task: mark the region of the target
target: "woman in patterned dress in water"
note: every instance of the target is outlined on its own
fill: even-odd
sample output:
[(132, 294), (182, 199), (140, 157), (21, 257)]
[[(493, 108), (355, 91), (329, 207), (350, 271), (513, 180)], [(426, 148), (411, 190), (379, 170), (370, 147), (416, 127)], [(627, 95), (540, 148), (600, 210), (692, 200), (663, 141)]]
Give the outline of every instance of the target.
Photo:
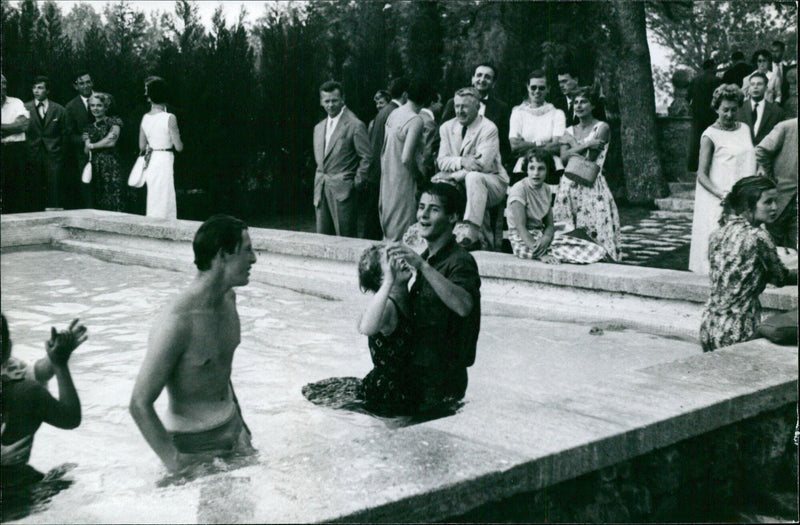
[(704, 352), (751, 339), (761, 320), (761, 307), (759, 296), (764, 290), (768, 282), (780, 286), (797, 283), (797, 270), (787, 270), (780, 260), (770, 234), (759, 226), (773, 221), (777, 218), (776, 186), (771, 180), (763, 177), (751, 176), (737, 181), (722, 202), (722, 215), (719, 221), (720, 227), (711, 234), (708, 248), (710, 265), (711, 293), (703, 314), (700, 330), (700, 340)]
[(568, 127), (562, 139), (561, 160), (566, 165), (570, 157), (575, 155), (583, 157), (597, 164), (601, 170), (591, 187), (577, 183), (565, 176), (561, 177), (555, 201), (553, 205), (553, 218), (556, 224), (564, 224), (576, 230), (584, 230), (590, 239), (603, 247), (610, 259), (616, 262), (620, 260), (620, 221), (617, 207), (602, 171), (609, 145), (610, 131), (608, 124), (593, 117), (592, 112), (597, 104), (597, 98), (589, 86), (576, 89), (573, 101), (575, 113), (579, 120), (578, 124)]
[(408, 369), (412, 354), (413, 337), (408, 287), (411, 272), (399, 263), (389, 261), (386, 254), (386, 245), (379, 243), (371, 246), (362, 253), (358, 265), (359, 281), (362, 291), (375, 293), (358, 323), (359, 332), (368, 336), (368, 343), (374, 368), (362, 379), (351, 377), (333, 377), (305, 385), (302, 389), (303, 395), (314, 404), (334, 408), (367, 411), (380, 416), (406, 416), (415, 414), (419, 404), (419, 397), (408, 384)]
[(412, 333), (408, 285), (412, 273), (405, 267), (401, 267), (398, 261), (388, 261), (385, 245), (375, 244), (364, 251), (359, 261), (359, 283), (362, 291), (375, 293), (358, 324), (359, 332), (368, 336), (368, 343), (374, 367), (363, 380), (359, 394), (371, 410), (399, 415), (411, 413), (413, 409), (412, 394), (406, 384), (407, 370), (411, 356)]
[(88, 100), (89, 108), (96, 121), (88, 125), (83, 135), (86, 153), (91, 154), (92, 172), (92, 184), (95, 205), (99, 209), (111, 211), (124, 211), (125, 204), (124, 193), (126, 189), (124, 177), (119, 160), (116, 146), (123, 123), (118, 117), (106, 116), (112, 104), (112, 97), (105, 93), (94, 93)]

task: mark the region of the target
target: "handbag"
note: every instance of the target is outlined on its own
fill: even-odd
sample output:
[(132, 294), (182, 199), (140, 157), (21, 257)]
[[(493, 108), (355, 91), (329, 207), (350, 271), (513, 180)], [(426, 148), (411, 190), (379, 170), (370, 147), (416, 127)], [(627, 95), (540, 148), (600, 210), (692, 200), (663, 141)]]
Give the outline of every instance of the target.
[(587, 159), (576, 155), (569, 158), (567, 165), (564, 170), (564, 176), (577, 183), (585, 186), (592, 187), (600, 171), (600, 165)]
[(137, 158), (131, 171), (130, 175), (128, 179), (128, 185), (135, 188), (141, 188), (145, 183), (145, 157), (141, 155), (137, 157)]
[(89, 155), (89, 159), (83, 169), (81, 177), (81, 181), (85, 184), (91, 183), (92, 177), (92, 164), (91, 160), (92, 158), (92, 154), (90, 150)]

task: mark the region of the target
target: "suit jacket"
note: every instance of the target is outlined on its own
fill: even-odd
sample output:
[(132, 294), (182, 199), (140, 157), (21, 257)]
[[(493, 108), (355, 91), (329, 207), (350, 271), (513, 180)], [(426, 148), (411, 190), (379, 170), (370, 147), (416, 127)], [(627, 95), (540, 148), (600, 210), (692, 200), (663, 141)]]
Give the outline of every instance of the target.
[(418, 162), (420, 171), (426, 179), (430, 179), (436, 172), (436, 159), (439, 149), (440, 142), (439, 127), (436, 121), (427, 112), (421, 111), (419, 114), (423, 122), (422, 136), (423, 148)]
[(509, 177), (501, 162), (499, 151), (499, 139), (497, 126), (489, 119), (479, 115), (468, 127), (462, 142), (462, 126), (456, 118), (451, 119), (440, 126), (440, 146), (437, 161), (440, 172), (451, 173), (464, 171), (461, 167), (461, 158), (465, 156), (476, 157), (479, 165), (479, 171), (483, 173), (497, 174), (500, 179), (509, 182)]
[(84, 142), (81, 137), (88, 124), (94, 122), (94, 118), (84, 105), (79, 95), (74, 98), (65, 106), (67, 123), (67, 131), (70, 148), (77, 158), (78, 164), (78, 169), (82, 169), (88, 160), (88, 156), (84, 152)]
[(775, 126), (779, 122), (783, 120), (783, 113), (780, 107), (773, 103), (762, 100), (764, 107), (759, 129), (754, 133), (753, 127), (754, 123), (752, 119), (752, 107), (750, 99), (746, 99), (739, 110), (738, 120), (748, 125), (750, 129), (751, 137), (754, 145), (757, 145)]
[(371, 157), (370, 164), (366, 180), (375, 187), (379, 187), (381, 175), (381, 156), (385, 135), (385, 125), (390, 113), (399, 107), (393, 100), (380, 110), (373, 121), (373, 125), (369, 133), (369, 140), (371, 152)]
[[(575, 117), (574, 112), (570, 110), (566, 95), (560, 94), (553, 97), (552, 104), (558, 109), (562, 110), (565, 114), (567, 127), (572, 126), (578, 123), (579, 119)], [(608, 122), (604, 106), (604, 99), (601, 98), (593, 110), (592, 115), (598, 120)]]
[(782, 212), (797, 193), (798, 173), (798, 119), (794, 118), (777, 124), (764, 139), (757, 144), (756, 151), (757, 162), (777, 181), (779, 212)]
[(713, 73), (709, 71), (703, 71), (691, 80), (687, 95), (691, 108), (693, 121), (703, 130), (715, 122), (717, 115), (711, 104), (714, 90), (722, 83), (721, 79)]
[[(498, 130), (500, 142), (500, 154), (503, 161), (512, 162), (514, 158), (511, 153), (509, 137), (510, 107), (504, 102), (490, 95), (486, 99), (482, 101), (485, 105), (484, 116), (493, 122)], [(442, 116), (443, 123), (455, 117), (454, 104), (454, 99), (451, 98), (447, 103)]]
[(32, 100), (24, 104), (30, 115), (26, 136), (28, 146), (30, 154), (49, 154), (51, 158), (61, 159), (67, 144), (67, 131), (66, 112), (64, 107), (49, 99), (44, 121), (40, 118), (35, 101)]
[(323, 186), (327, 184), (339, 201), (349, 198), (354, 186), (361, 186), (367, 178), (371, 153), (365, 124), (345, 107), (342, 111), (339, 121), (331, 137), (330, 145), (325, 153), (325, 133), (327, 117), (314, 127), (313, 142), (314, 154), (317, 165), (314, 184), (314, 207), (318, 206), (322, 195)]

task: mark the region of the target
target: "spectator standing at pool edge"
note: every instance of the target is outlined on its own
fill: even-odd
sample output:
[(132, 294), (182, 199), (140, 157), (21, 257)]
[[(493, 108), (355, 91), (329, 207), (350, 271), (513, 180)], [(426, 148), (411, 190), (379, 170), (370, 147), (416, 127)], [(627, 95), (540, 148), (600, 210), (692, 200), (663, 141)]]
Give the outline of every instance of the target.
[[(215, 457), (253, 453), (249, 430), (243, 420), (230, 378), (233, 355), (241, 336), (234, 287), (248, 285), (250, 269), (257, 259), (244, 221), (225, 215), (214, 215), (203, 223), (194, 237), (193, 246), (198, 273), (188, 287), (158, 315), (150, 332), (147, 354), (135, 382), (130, 404), (130, 412), (147, 442), (170, 470), (179, 472), (195, 463), (209, 461)], [(155, 412), (153, 404), (166, 386), (169, 398), (169, 406), (163, 422)]]

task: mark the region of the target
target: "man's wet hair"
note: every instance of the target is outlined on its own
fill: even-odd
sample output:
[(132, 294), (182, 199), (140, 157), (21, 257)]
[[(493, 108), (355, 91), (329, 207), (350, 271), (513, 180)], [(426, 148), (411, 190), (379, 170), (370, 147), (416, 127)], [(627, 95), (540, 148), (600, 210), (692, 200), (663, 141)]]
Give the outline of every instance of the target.
[(242, 232), (247, 229), (247, 224), (243, 221), (232, 216), (223, 214), (216, 214), (205, 221), (196, 232), (192, 245), (195, 257), (194, 262), (200, 271), (210, 270), (212, 260), (221, 250), (225, 253), (234, 253), (240, 246), (242, 242)]
[(73, 83), (76, 83), (81, 77), (86, 76), (88, 75), (91, 80), (92, 76), (91, 73), (86, 69), (79, 69), (81, 70), (77, 70), (73, 73), (72, 78)]
[(430, 195), (438, 198), (446, 215), (456, 214), (460, 217), (463, 216), (466, 204), (465, 200), (460, 191), (452, 184), (441, 182), (437, 182), (427, 186), (422, 190), (422, 194), (426, 193)]
[(51, 89), (51, 82), (49, 78), (45, 76), (39, 75), (34, 78), (32, 83), (32, 87), (37, 85), (41, 83), (45, 85), (45, 89), (49, 92)]

